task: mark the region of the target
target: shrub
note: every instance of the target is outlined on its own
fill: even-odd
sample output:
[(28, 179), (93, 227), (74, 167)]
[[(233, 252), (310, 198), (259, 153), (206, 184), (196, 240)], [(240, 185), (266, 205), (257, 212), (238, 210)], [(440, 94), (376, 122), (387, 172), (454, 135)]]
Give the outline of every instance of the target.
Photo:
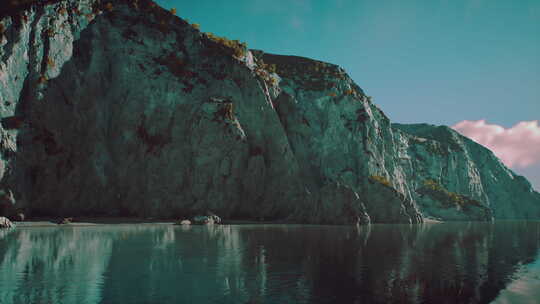
[(232, 50), (232, 54), (238, 58), (242, 57), (246, 54), (247, 50), (247, 45), (245, 42), (241, 42), (237, 40), (230, 40), (224, 37), (220, 37), (215, 35), (211, 33), (206, 33), (207, 37), (211, 40), (215, 42)]
[(114, 7), (113, 8), (113, 4), (110, 2), (105, 5), (105, 9), (110, 12), (112, 12)]
[(214, 121), (222, 121), (226, 119), (229, 120), (233, 120), (235, 119), (234, 114), (234, 106), (232, 102), (225, 102), (214, 114)]
[(264, 80), (268, 82), (271, 81), (272, 77), (270, 77), (270, 75), (266, 70), (259, 66), (255, 69), (255, 74)]
[(441, 185), (434, 180), (432, 179), (428, 179), (423, 182), (424, 186), (430, 188), (428, 189), (436, 190), (443, 189)]
[(194, 28), (197, 30), (200, 30), (200, 25), (196, 23), (193, 23), (192, 26)]
[(371, 182), (376, 182), (383, 185), (388, 187), (392, 187), (392, 185), (385, 177), (376, 175), (371, 175), (370, 177), (369, 175), (369, 180), (373, 181)]
[(327, 95), (331, 97), (335, 97), (338, 95), (334, 92), (331, 92)]
[(171, 14), (176, 15), (177, 13), (177, 12), (176, 8), (171, 8), (170, 10)]
[(262, 58), (258, 58), (256, 61), (259, 68), (263, 69), (264, 70), (269, 73), (276, 73), (276, 65), (274, 64), (266, 64)]
[(316, 72), (323, 71), (324, 71), (325, 67), (325, 64), (323, 62), (317, 61), (313, 67), (313, 68)]
[(345, 91), (345, 94), (348, 95), (353, 95), (354, 91), (355, 90), (349, 89)]
[(272, 73), (276, 73), (276, 65), (274, 64), (267, 64), (263, 63), (262, 68), (266, 70), (267, 72)]
[(272, 73), (276, 73), (276, 69), (277, 69), (275, 64), (266, 64), (262, 59), (258, 59), (257, 62), (257, 66), (255, 72), (256, 74), (262, 78), (267, 82), (270, 82), (271, 85), (276, 85), (277, 83), (277, 79), (271, 76)]
[(468, 208), (472, 206), (482, 207), (482, 204), (478, 201), (457, 193), (451, 192), (446, 189), (441, 185), (434, 180), (430, 179), (424, 180), (423, 186), (417, 190), (418, 193), (429, 196), (434, 199), (440, 201), (444, 207), (449, 208), (458, 206), (462, 208)]
[(45, 34), (49, 37), (53, 37), (55, 34), (54, 30), (52, 28), (48, 28), (45, 32)]

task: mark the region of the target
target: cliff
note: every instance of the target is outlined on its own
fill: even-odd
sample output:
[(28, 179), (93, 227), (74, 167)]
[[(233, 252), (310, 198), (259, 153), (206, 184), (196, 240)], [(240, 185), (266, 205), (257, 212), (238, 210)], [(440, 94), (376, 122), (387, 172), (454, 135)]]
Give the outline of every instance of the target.
[(177, 217), (210, 210), (227, 218), (289, 219), (300, 222), (341, 224), (379, 222), (419, 223), (426, 217), (449, 220), (540, 219), (540, 197), (525, 179), (512, 173), (489, 151), (447, 128), (424, 125), (393, 125), (385, 115), (339, 66), (300, 57), (274, 55), (247, 49), (245, 44), (205, 33), (148, 0), (119, 0), (111, 3), (97, 0), (64, 0), (12, 8), (0, 14), (0, 110), (2, 120), (0, 150), (0, 186), (5, 213), (21, 209), (34, 215), (150, 216)]

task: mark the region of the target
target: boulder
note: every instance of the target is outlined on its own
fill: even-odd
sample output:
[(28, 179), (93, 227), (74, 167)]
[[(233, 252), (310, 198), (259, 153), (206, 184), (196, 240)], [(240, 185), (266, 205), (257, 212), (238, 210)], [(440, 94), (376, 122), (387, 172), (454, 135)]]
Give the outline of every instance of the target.
[(58, 221), (57, 223), (60, 225), (71, 224), (73, 222), (73, 218), (71, 217), (67, 218), (63, 218), (63, 219)]
[(194, 217), (193, 218), (193, 224), (206, 225), (211, 225), (216, 223), (213, 216), (196, 216)]
[(208, 217), (213, 220), (215, 224), (220, 224), (222, 221), (220, 217), (215, 214), (211, 213), (210, 214), (209, 212)]
[(21, 222), (25, 220), (25, 214), (23, 213), (17, 213), (15, 217), (16, 219), (16, 221), (21, 221)]
[(186, 219), (182, 220), (177, 224), (182, 225), (191, 225), (191, 221)]
[(0, 229), (3, 229), (14, 228), (14, 225), (8, 218), (4, 217), (0, 217)]
[(7, 189), (1, 189), (0, 192), (0, 215), (8, 215), (13, 214), (14, 210), (15, 202), (14, 196), (11, 190)]

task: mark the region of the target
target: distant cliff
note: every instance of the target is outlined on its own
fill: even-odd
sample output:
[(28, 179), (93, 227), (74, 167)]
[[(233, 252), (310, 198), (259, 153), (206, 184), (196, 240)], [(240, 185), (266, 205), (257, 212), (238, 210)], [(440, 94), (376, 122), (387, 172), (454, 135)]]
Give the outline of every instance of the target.
[(149, 216), (177, 217), (210, 210), (227, 218), (288, 219), (299, 222), (344, 224), (376, 222), (417, 223), (426, 218), (449, 220), (540, 219), (540, 194), (534, 192), (528, 182), (508, 169), (489, 151), (446, 127), (393, 124), (339, 66), (300, 57), (274, 55), (247, 49), (245, 44), (205, 33), (148, 0), (131, 1), (65, 0), (14, 8), (4, 12), (0, 20), (0, 113), (2, 120), (0, 131), (0, 191), (4, 212), (24, 211), (36, 215)]

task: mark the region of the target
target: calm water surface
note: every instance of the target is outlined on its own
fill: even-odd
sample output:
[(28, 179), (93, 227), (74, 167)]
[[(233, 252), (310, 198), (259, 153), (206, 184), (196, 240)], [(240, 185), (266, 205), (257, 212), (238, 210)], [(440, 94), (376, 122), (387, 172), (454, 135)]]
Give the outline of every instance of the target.
[(71, 304), (96, 303), (491, 303), (540, 303), (540, 222), (502, 222), (497, 224), (465, 223), (411, 225), (375, 225), (360, 228), (331, 226), (274, 225), (200, 226), (186, 227), (163, 225), (110, 225), (87, 227), (20, 228), (10, 231), (0, 231), (0, 303), (67, 303)]

